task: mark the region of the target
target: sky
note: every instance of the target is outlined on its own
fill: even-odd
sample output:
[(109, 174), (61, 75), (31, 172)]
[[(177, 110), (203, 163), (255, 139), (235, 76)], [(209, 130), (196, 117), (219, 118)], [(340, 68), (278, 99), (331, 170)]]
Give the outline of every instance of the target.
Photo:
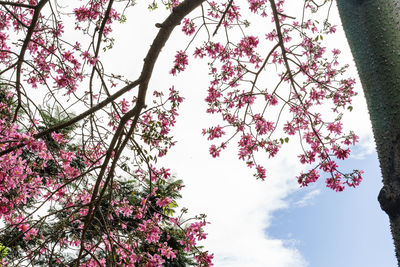
[[(365, 171), (364, 180), (358, 189), (347, 189), (341, 193), (337, 193), (325, 187), (323, 180), (306, 188), (299, 188), (295, 177), (302, 169), (293, 153), (296, 144), (284, 147), (278, 157), (267, 161), (267, 178), (265, 182), (254, 179), (251, 172), (236, 156), (237, 152), (234, 147), (229, 148), (221, 154), (221, 158), (213, 159), (208, 152), (209, 144), (200, 132), (214, 122), (213, 118), (205, 113), (206, 105), (203, 100), (206, 96), (208, 86), (207, 65), (199, 63), (190, 65), (186, 71), (175, 78), (168, 74), (176, 50), (186, 47), (187, 40), (179, 33), (174, 33), (163, 50), (153, 75), (149, 88), (164, 90), (173, 85), (186, 98), (180, 109), (174, 134), (178, 143), (161, 162), (173, 171), (178, 178), (184, 180), (183, 198), (179, 205), (189, 208), (189, 214), (205, 213), (210, 224), (207, 226), (208, 238), (203, 244), (207, 250), (214, 253), (214, 266), (250, 267), (323, 267), (337, 266), (348, 267), (388, 267), (396, 265), (387, 216), (380, 208), (376, 198), (381, 187), (381, 176), (365, 102), (359, 81), (357, 87), (358, 95), (354, 101), (354, 111), (344, 118), (345, 127), (353, 129), (360, 136), (360, 140), (351, 159), (341, 163), (343, 169), (361, 169)], [(142, 60), (156, 33), (155, 22), (160, 22), (166, 13), (161, 12), (158, 18), (148, 14), (144, 3), (138, 3), (127, 16), (129, 21), (114, 31), (117, 40), (112, 53), (106, 54), (106, 60), (114, 60), (113, 73), (125, 73), (126, 77), (137, 77), (142, 65)], [(349, 76), (358, 77), (336, 12), (335, 6), (331, 16), (332, 23), (338, 25), (338, 34), (332, 39), (328, 39), (329, 46), (341, 48), (344, 60), (350, 65)], [(131, 24), (140, 21), (140, 27)]]

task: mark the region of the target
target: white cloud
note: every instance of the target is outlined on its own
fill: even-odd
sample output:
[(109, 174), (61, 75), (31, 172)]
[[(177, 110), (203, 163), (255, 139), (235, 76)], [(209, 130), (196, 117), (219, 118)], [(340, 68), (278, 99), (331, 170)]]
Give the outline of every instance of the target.
[(359, 159), (364, 159), (367, 157), (366, 156), (370, 155), (376, 151), (376, 147), (372, 132), (371, 133), (362, 135), (360, 138), (359, 144), (357, 145), (355, 149), (353, 149), (353, 153), (350, 156), (351, 158), (361, 160)]
[[(243, 163), (238, 161), (234, 153), (230, 153), (221, 159), (212, 159), (207, 152), (207, 148), (201, 145), (203, 142), (197, 138), (200, 147), (195, 146), (191, 152), (185, 144), (178, 145), (172, 154), (168, 165), (178, 172), (179, 177), (184, 177), (186, 186), (183, 192), (183, 200), (179, 203), (183, 206), (188, 207), (191, 214), (206, 213), (211, 224), (206, 229), (209, 234), (208, 238), (204, 244), (206, 248), (215, 254), (214, 266), (228, 266), (232, 267), (247, 266), (257, 267), (272, 266), (277, 267), (306, 266), (306, 263), (297, 249), (281, 240), (271, 238), (266, 233), (271, 222), (273, 212), (283, 208), (287, 208), (289, 203), (285, 201), (286, 196), (298, 188), (293, 173), (289, 174), (281, 172), (282, 176), (278, 175), (277, 169), (282, 164), (276, 164), (277, 168), (270, 169), (270, 180), (265, 182), (257, 181), (251, 176), (250, 170), (245, 167)], [(286, 166), (290, 169), (296, 169), (291, 166)], [(198, 151), (194, 155), (192, 151)]]
[(304, 195), (301, 199), (295, 202), (294, 205), (298, 207), (304, 207), (312, 204), (312, 203), (316, 196), (317, 196), (322, 193), (321, 192), (320, 189), (317, 189), (313, 190)]

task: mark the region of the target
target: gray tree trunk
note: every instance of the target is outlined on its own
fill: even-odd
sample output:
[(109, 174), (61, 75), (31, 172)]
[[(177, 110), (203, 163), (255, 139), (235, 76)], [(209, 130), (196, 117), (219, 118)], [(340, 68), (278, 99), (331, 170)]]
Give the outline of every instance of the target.
[(391, 230), (394, 242), (396, 256), (400, 267), (400, 0), (336, 0), (342, 22), (360, 77), (366, 98), (376, 144), (384, 185), (378, 197), (381, 207), (389, 216)]

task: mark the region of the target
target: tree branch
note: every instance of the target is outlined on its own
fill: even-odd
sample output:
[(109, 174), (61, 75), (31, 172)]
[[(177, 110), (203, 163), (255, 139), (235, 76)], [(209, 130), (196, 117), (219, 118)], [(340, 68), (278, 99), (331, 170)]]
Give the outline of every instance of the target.
[(234, 0), (230, 0), (227, 7), (224, 12), (215, 30), (213, 34), (213, 36), (215, 36), (222, 23), (222, 22), (225, 17), (227, 13), (227, 12), (232, 5), (233, 1)]
[(8, 5), (11, 6), (20, 7), (29, 8), (33, 9), (37, 7), (36, 6), (24, 4), (23, 3), (19, 3), (4, 1), (0, 1), (0, 4), (4, 6)]
[[(34, 135), (34, 138), (41, 138), (51, 133), (65, 128), (74, 124), (83, 119), (89, 115), (101, 109), (111, 102), (113, 101), (135, 87), (140, 83), (140, 80), (137, 80), (127, 85), (118, 91), (92, 108), (91, 108), (77, 116), (65, 122), (56, 125)], [(24, 142), (19, 144), (11, 147), (0, 152), (0, 156), (4, 155), (24, 146), (25, 146)]]
[(41, 0), (34, 8), (35, 10), (25, 39), (23, 44), (21, 48), (20, 54), (17, 62), (16, 77), (16, 89), (17, 93), (18, 101), (15, 111), (14, 117), (12, 121), (14, 122), (16, 120), (18, 112), (21, 106), (21, 97), (20, 86), (21, 72), (22, 64), (24, 60), (24, 56), (29, 43), (32, 37), (36, 25), (39, 18), (40, 13), (42, 9), (49, 0)]

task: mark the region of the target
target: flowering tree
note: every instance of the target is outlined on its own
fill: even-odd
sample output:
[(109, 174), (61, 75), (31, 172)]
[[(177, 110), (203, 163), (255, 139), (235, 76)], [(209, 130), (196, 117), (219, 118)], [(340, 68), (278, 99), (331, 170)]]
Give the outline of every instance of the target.
[[(187, 34), (187, 45), (178, 48), (169, 72), (176, 76), (185, 70), (190, 61), (208, 59), (210, 72), (206, 112), (218, 117), (221, 122), (202, 131), (211, 143), (209, 150), (212, 157), (218, 157), (227, 146), (237, 144), (239, 159), (247, 165), (257, 179), (265, 180), (268, 172), (259, 161), (259, 157), (275, 157), (281, 147), (298, 137), (304, 151), (298, 155), (300, 162), (308, 166), (308, 171), (299, 174), (297, 179), (300, 186), (306, 186), (323, 176), (328, 188), (342, 192), (346, 186), (355, 187), (362, 181), (362, 171), (342, 172), (337, 164), (349, 156), (350, 148), (358, 139), (354, 132), (343, 132), (341, 120), (344, 111), (352, 109), (354, 80), (343, 76), (346, 67), (339, 63), (340, 49), (327, 49), (322, 44), (324, 36), (334, 34), (337, 27), (328, 22), (331, 0), (319, 4), (312, 0), (302, 1), (303, 15), (295, 18), (289, 13), (284, 0), (250, 0), (240, 6), (232, 0), (224, 1), (187, 0), (153, 1), (149, 6), (150, 11), (164, 5), (170, 12), (163, 22), (155, 25), (159, 30), (144, 58), (141, 75), (126, 78), (110, 72), (109, 62), (102, 59), (103, 54), (111, 53), (114, 40), (112, 29), (130, 18), (125, 16), (128, 9), (136, 7), (134, 1), (88, 0), (75, 3), (52, 0), (0, 1), (0, 79), (1, 83), (0, 122), (0, 217), (3, 222), (1, 244), (8, 250), (2, 257), (3, 264), (90, 266), (182, 266), (193, 263), (199, 266), (211, 266), (213, 255), (196, 244), (206, 237), (203, 228), (207, 223), (203, 215), (188, 219), (175, 212), (176, 202), (182, 185), (171, 178), (169, 169), (158, 164), (157, 159), (166, 155), (176, 142), (170, 134), (183, 99), (173, 85), (157, 90), (148, 86), (159, 55), (175, 27)], [(261, 33), (251, 34), (250, 17), (267, 22)], [(322, 115), (321, 107), (331, 107)]]

